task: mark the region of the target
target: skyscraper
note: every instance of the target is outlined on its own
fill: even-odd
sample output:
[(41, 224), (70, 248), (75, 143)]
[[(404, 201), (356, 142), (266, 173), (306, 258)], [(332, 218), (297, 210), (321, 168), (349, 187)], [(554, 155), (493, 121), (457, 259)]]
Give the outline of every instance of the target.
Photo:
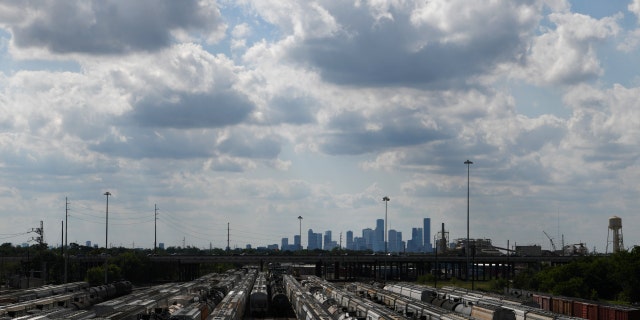
[(362, 237), (364, 240), (366, 247), (366, 249), (371, 250), (373, 249), (374, 235), (374, 230), (370, 229), (372, 228), (367, 228), (362, 230)]
[(384, 239), (385, 241), (384, 232), (385, 232), (384, 227), (384, 219), (377, 219), (376, 222), (376, 227), (374, 232), (373, 247), (373, 251), (376, 252), (384, 252), (385, 250), (385, 246)]
[(294, 238), (294, 248), (291, 250), (302, 250), (301, 243), (301, 239), (300, 235), (295, 235)]
[(355, 250), (353, 235), (353, 232), (349, 230), (349, 231), (346, 232), (346, 248), (349, 250)]
[(404, 252), (404, 243), (402, 240), (402, 232), (394, 230), (395, 229), (390, 229), (388, 232), (388, 237), (389, 241), (388, 246), (388, 251), (391, 252), (399, 253), (400, 252)]
[(321, 245), (322, 244), (317, 241), (317, 234), (312, 231), (314, 230), (310, 229), (308, 231), (308, 245), (307, 249), (310, 250), (318, 249), (322, 249)]
[(423, 235), (423, 229), (421, 228), (412, 228), (412, 235), (411, 239), (407, 243), (407, 251), (410, 252), (424, 252)]
[(423, 229), (424, 235), (423, 239), (424, 243), (424, 248), (425, 252), (432, 252), (433, 247), (432, 246), (430, 240), (431, 242), (431, 234), (430, 230), (431, 230), (430, 222), (430, 218), (424, 218), (423, 223)]

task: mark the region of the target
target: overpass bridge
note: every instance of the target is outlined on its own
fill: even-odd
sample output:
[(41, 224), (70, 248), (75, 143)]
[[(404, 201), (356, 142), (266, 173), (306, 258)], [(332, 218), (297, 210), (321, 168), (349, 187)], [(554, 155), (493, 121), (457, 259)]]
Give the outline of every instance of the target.
[[(152, 255), (148, 256), (153, 265), (165, 268), (173, 268), (179, 275), (178, 281), (187, 281), (195, 279), (203, 275), (200, 271), (204, 265), (219, 264), (232, 264), (238, 267), (252, 265), (263, 269), (275, 264), (286, 265), (301, 273), (314, 274), (329, 279), (383, 279), (412, 280), (427, 274), (439, 274), (441, 278), (454, 278), (481, 281), (502, 278), (513, 278), (518, 270), (530, 268), (538, 269), (543, 265), (555, 265), (567, 263), (580, 257), (572, 256), (474, 256), (470, 262), (470, 266), (466, 265), (466, 257), (453, 255), (365, 255), (330, 255), (326, 254), (306, 255)], [(111, 256), (105, 255), (86, 255), (69, 257), (70, 262), (88, 266), (101, 266)], [(5, 262), (15, 262), (26, 261), (28, 257), (3, 257)]]
[[(573, 256), (528, 256), (524, 257), (506, 256), (475, 256), (470, 261), (470, 267), (466, 266), (467, 259), (463, 256), (407, 255), (396, 256), (382, 255), (326, 255), (219, 255), (183, 256), (179, 255), (167, 256), (150, 256), (151, 261), (161, 264), (166, 263), (184, 265), (198, 265), (208, 263), (231, 263), (238, 266), (253, 265), (265, 268), (272, 264), (288, 265), (296, 270), (334, 279), (354, 279), (361, 278), (384, 279), (411, 280), (427, 274), (437, 274), (439, 269), (440, 277), (464, 279), (483, 281), (500, 278), (513, 278), (518, 270), (523, 270), (529, 268), (539, 269), (542, 265), (557, 265), (567, 263), (579, 257)], [(469, 278), (465, 278), (468, 269)]]

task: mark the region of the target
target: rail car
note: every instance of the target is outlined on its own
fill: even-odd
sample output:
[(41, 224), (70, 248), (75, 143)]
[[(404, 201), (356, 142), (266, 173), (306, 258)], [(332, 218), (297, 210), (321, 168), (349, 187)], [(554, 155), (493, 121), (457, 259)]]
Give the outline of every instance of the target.
[(467, 314), (474, 318), (488, 320), (512, 319), (519, 320), (562, 320), (577, 319), (576, 317), (569, 315), (552, 312), (532, 307), (521, 301), (510, 299), (503, 299), (498, 296), (454, 288), (446, 287), (441, 289), (437, 289), (430, 287), (405, 283), (388, 284), (383, 289), (389, 291), (396, 292), (409, 297), (415, 298), (420, 296), (421, 300), (444, 308), (453, 310), (460, 309), (461, 305), (467, 307), (462, 313)]
[(640, 309), (633, 307), (622, 306), (603, 303), (582, 299), (558, 296), (527, 290), (516, 288), (511, 288), (505, 291), (506, 295), (519, 298), (535, 304), (540, 308), (547, 311), (580, 318), (592, 320), (609, 319), (623, 320), (634, 319), (640, 319)]
[[(130, 282), (117, 282), (105, 286), (87, 287), (83, 284), (72, 286), (63, 287), (65, 291), (74, 291), (69, 293), (53, 294), (63, 289), (52, 286), (46, 286), (37, 290), (14, 292), (10, 297), (15, 301), (20, 297), (27, 295), (31, 299), (21, 302), (17, 302), (0, 307), (0, 318), (47, 319), (89, 319), (93, 318), (112, 319), (170, 319), (173, 315), (174, 319), (206, 319), (224, 297), (224, 293), (229, 292), (242, 291), (247, 299), (254, 280), (247, 281), (244, 285), (246, 278), (255, 279), (256, 272), (247, 275), (247, 270), (234, 270), (221, 274), (212, 274), (184, 283), (170, 283), (132, 291), (132, 286)], [(49, 297), (45, 292), (53, 292)], [(84, 310), (92, 306), (92, 310)], [(37, 298), (38, 295), (47, 297)]]
[(334, 319), (309, 292), (305, 290), (299, 282), (291, 275), (283, 275), (283, 284), (288, 300), (293, 308), (295, 314), (298, 319), (303, 319), (334, 320)]
[(202, 305), (198, 303), (196, 303), (181, 309), (171, 315), (170, 320), (189, 320), (202, 319), (203, 314)]
[[(0, 307), (0, 315), (5, 315), (13, 317), (25, 316), (31, 314), (52, 312), (56, 309), (64, 308), (79, 309), (77, 305), (81, 304), (85, 307), (107, 299), (131, 292), (132, 287), (130, 282), (126, 281), (111, 284), (106, 286), (92, 287), (88, 287), (83, 283), (77, 283), (61, 286), (48, 286), (31, 291), (32, 294), (29, 299), (6, 305)], [(19, 297), (26, 297), (22, 293)]]
[(111, 284), (93, 287), (91, 287), (83, 291), (75, 293), (71, 304), (76, 310), (85, 309), (91, 306), (104, 301), (131, 293), (133, 285), (128, 281), (119, 281)]
[(429, 320), (434, 319), (469, 318), (470, 312), (465, 312), (458, 308), (463, 306), (461, 304), (456, 305), (455, 312), (435, 305), (412, 298), (403, 295), (370, 285), (361, 283), (354, 283), (352, 290), (356, 291), (359, 295), (367, 296), (369, 298), (384, 304), (390, 308), (410, 319), (416, 319)]
[(304, 284), (310, 288), (321, 287), (324, 294), (338, 302), (341, 308), (345, 308), (349, 315), (359, 318), (364, 318), (373, 320), (382, 319), (405, 319), (404, 317), (394, 310), (392, 310), (361, 297), (354, 293), (342, 289), (327, 281), (321, 279), (315, 276), (308, 276)]
[(0, 295), (0, 305), (5, 305), (20, 302), (28, 301), (60, 294), (77, 292), (82, 291), (90, 287), (87, 282), (74, 282), (70, 283), (57, 285), (48, 285), (37, 288), (19, 290), (6, 294)]
[(252, 315), (257, 316), (264, 316), (268, 312), (269, 298), (267, 283), (266, 273), (260, 272), (257, 277), (254, 284), (250, 294), (250, 311)]
[(284, 315), (290, 308), (290, 302), (285, 290), (283, 282), (282, 273), (270, 272), (269, 281), (271, 311), (274, 315), (279, 316)]
[(215, 308), (207, 318), (207, 319), (226, 320), (238, 320), (243, 318), (253, 284), (257, 276), (257, 270), (249, 270), (244, 276), (244, 278), (237, 283), (233, 288)]

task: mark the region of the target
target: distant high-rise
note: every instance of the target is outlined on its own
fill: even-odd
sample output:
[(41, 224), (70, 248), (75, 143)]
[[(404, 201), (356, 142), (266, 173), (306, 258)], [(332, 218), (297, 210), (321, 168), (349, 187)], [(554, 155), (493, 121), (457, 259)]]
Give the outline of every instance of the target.
[(353, 235), (353, 231), (350, 231), (350, 230), (346, 232), (346, 248), (349, 250), (355, 250)]
[(365, 242), (366, 249), (371, 250), (373, 249), (374, 235), (374, 230), (371, 229), (371, 228), (367, 228), (362, 230), (362, 237), (364, 240), (364, 244)]
[(424, 218), (423, 221), (423, 230), (424, 234), (423, 238), (424, 244), (424, 248), (425, 252), (432, 252), (433, 248), (431, 242), (431, 234), (430, 230), (431, 230), (430, 218)]
[(337, 242), (332, 240), (332, 231), (328, 230), (330, 231), (325, 231), (324, 241), (324, 245), (323, 249), (329, 251), (337, 247), (338, 246)]
[(302, 250), (301, 243), (301, 239), (300, 235), (294, 235), (294, 246), (293, 250)]
[(290, 250), (289, 245), (289, 239), (287, 238), (282, 238), (281, 241), (281, 250), (286, 251), (286, 250)]
[(330, 244), (332, 240), (332, 233), (329, 229), (329, 231), (325, 231), (323, 246), (324, 250), (331, 250), (327, 247), (330, 247)]
[(407, 243), (407, 251), (410, 252), (424, 252), (423, 237), (423, 229), (421, 228), (412, 228), (412, 237)]
[(319, 236), (321, 240), (322, 235), (319, 233), (314, 233), (312, 229), (308, 229), (308, 245), (307, 249), (309, 250), (322, 249), (322, 241), (317, 239)]
[(377, 219), (376, 222), (376, 227), (374, 232), (373, 247), (373, 251), (376, 252), (383, 252), (385, 251), (384, 232), (385, 231), (384, 226), (384, 219)]
[(364, 238), (360, 237), (355, 237), (354, 240), (354, 250), (362, 251), (367, 250), (368, 250), (366, 242)]
[(388, 231), (388, 237), (389, 241), (388, 246), (388, 251), (397, 253), (400, 252), (404, 252), (404, 243), (402, 240), (402, 232), (397, 231), (393, 229), (392, 229)]

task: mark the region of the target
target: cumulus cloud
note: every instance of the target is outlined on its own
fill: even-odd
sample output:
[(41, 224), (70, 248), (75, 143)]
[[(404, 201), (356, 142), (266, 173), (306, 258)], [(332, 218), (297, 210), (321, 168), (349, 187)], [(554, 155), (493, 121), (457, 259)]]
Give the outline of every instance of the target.
[(13, 35), (12, 42), (18, 49), (43, 48), (54, 54), (67, 54), (76, 53), (96, 55), (122, 54), (139, 51), (155, 51), (171, 45), (174, 40), (199, 39), (209, 42), (215, 42), (222, 37), (226, 26), (222, 20), (215, 2), (191, 0), (178, 2), (168, 1), (132, 1), (111, 0), (109, 1), (16, 1), (4, 3), (4, 7), (10, 12), (18, 13), (17, 17), (0, 16), (0, 23), (10, 23), (7, 27)]
[(538, 84), (574, 84), (594, 79), (603, 72), (597, 53), (597, 45), (610, 37), (617, 35), (620, 29), (617, 23), (620, 16), (606, 17), (598, 20), (585, 15), (574, 13), (551, 13), (548, 18), (556, 27), (547, 29), (534, 40), (519, 75), (528, 81)]
[[(441, 132), (435, 127), (431, 127), (423, 122), (419, 113), (399, 109), (397, 113), (381, 114), (373, 118), (363, 118), (362, 114), (346, 112), (335, 116), (328, 124), (328, 131), (322, 139), (321, 148), (324, 152), (335, 155), (346, 154), (359, 154), (378, 151), (382, 149), (417, 145), (444, 138), (448, 133)], [(389, 121), (385, 119), (394, 119)]]
[[(630, 52), (636, 48), (640, 42), (640, 26), (634, 30), (629, 30), (626, 35), (623, 41), (618, 45), (618, 49), (626, 52)], [(640, 24), (640, 0), (634, 0), (626, 7), (636, 18), (638, 26)]]
[[(574, 13), (568, 1), (389, 1), (224, 1), (218, 10), (216, 2), (91, 2), (5, 1), (0, 3), (0, 49), (4, 58), (0, 63), (0, 160), (0, 205), (20, 213), (44, 212), (29, 200), (69, 192), (89, 204), (109, 189), (121, 204), (143, 208), (159, 201), (163, 212), (180, 211), (176, 225), (210, 221), (214, 231), (223, 220), (250, 235), (265, 229), (270, 235), (251, 244), (275, 243), (297, 231), (300, 211), (313, 230), (337, 230), (330, 222), (339, 216), (345, 229), (356, 231), (375, 222), (370, 213), (380, 209), (382, 195), (390, 195), (400, 231), (407, 231), (426, 216), (451, 226), (452, 236), (465, 225), (456, 213), (465, 211), (466, 172), (464, 160), (472, 160), (471, 183), (474, 210), (483, 221), (477, 224), (478, 235), (534, 243), (537, 238), (527, 233), (509, 235), (492, 223), (499, 219), (512, 226), (545, 224), (547, 213), (560, 211), (591, 218), (616, 210), (632, 216), (638, 192), (638, 89), (632, 85), (637, 66), (632, 45), (628, 55), (613, 51), (610, 39), (633, 32), (619, 17)], [(182, 240), (192, 228), (177, 228), (162, 234)], [(590, 224), (581, 231), (600, 242), (595, 224)], [(619, 8), (638, 17), (639, 1)], [(135, 231), (119, 234), (138, 242)], [(230, 23), (229, 41), (219, 41)], [(543, 101), (551, 104), (532, 111)], [(210, 241), (205, 234), (195, 242)], [(627, 77), (617, 77), (624, 68)]]
[(425, 3), (394, 2), (383, 5), (373, 2), (351, 4), (322, 2), (324, 7), (340, 27), (330, 33), (303, 37), (291, 46), (290, 59), (318, 71), (325, 80), (338, 84), (387, 86), (427, 86), (437, 87), (447, 84), (465, 84), (469, 78), (491, 70), (499, 63), (515, 60), (526, 51), (525, 36), (532, 31), (540, 16), (540, 5), (518, 4), (507, 1), (469, 3), (462, 1), (430, 1)]
[(640, 0), (633, 0), (628, 6), (628, 10), (634, 14), (639, 20), (640, 18)]
[(210, 128), (238, 124), (248, 117), (253, 108), (251, 103), (242, 95), (237, 92), (229, 91), (223, 91), (210, 94), (174, 94), (168, 93), (168, 97), (153, 97), (145, 98), (135, 105), (130, 116), (135, 123), (144, 127), (196, 128)]

